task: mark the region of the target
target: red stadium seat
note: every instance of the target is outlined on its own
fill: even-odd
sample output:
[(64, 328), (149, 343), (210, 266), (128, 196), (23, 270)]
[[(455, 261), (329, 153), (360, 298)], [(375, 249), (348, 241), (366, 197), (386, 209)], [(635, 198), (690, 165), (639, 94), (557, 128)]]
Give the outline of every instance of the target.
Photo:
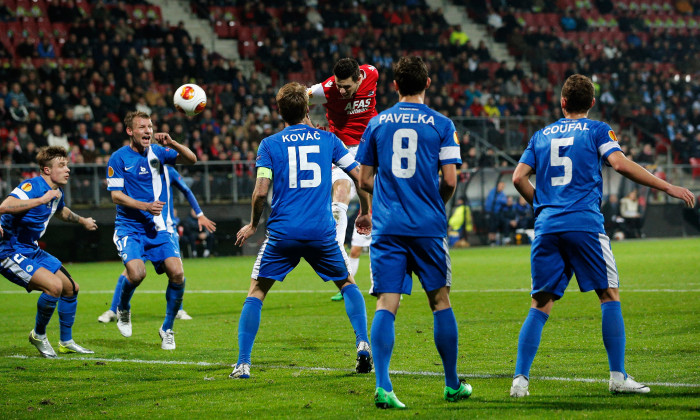
[(696, 178), (700, 177), (700, 158), (698, 158), (692, 157), (694, 158), (690, 158), (690, 162), (692, 170), (692, 178)]

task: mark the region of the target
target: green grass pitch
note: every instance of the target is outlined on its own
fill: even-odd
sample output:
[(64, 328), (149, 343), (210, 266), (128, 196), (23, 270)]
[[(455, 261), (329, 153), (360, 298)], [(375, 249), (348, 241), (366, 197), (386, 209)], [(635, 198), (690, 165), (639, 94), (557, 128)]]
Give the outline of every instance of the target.
[[(87, 357), (67, 355), (55, 360), (41, 359), (26, 338), (33, 326), (38, 292), (29, 294), (7, 281), (0, 281), (0, 413), (5, 418), (363, 418), (536, 418), (700, 418), (700, 241), (696, 239), (629, 241), (612, 244), (621, 278), (621, 295), (627, 335), (626, 371), (653, 388), (649, 395), (611, 396), (607, 390), (608, 366), (600, 331), (600, 309), (595, 293), (579, 293), (575, 283), (556, 305), (543, 333), (542, 343), (531, 372), (530, 398), (513, 400), (508, 395), (515, 360), (519, 330), (529, 308), (529, 247), (463, 249), (452, 252), (453, 287), (451, 297), (460, 330), (458, 372), (475, 388), (471, 399), (451, 404), (442, 399), (443, 380), (441, 363), (433, 342), (433, 320), (423, 291), (415, 281), (414, 294), (403, 299), (396, 321), (396, 343), (391, 365), (394, 390), (408, 408), (402, 411), (381, 411), (373, 406), (374, 375), (354, 374), (354, 337), (342, 303), (330, 302), (335, 286), (323, 283), (304, 262), (282, 283), (274, 286), (263, 306), (261, 326), (253, 351), (252, 379), (244, 380), (227, 379), (237, 358), (237, 325), (253, 262), (253, 257), (215, 258), (184, 261), (187, 284), (184, 307), (195, 319), (175, 322), (177, 350), (161, 351), (157, 332), (164, 316), (166, 277), (155, 275), (152, 269), (132, 300), (133, 337), (126, 339), (119, 334), (115, 324), (100, 324), (95, 319), (108, 308), (121, 264), (116, 262), (65, 265), (81, 287), (74, 336), (77, 342), (97, 352)], [(368, 258), (364, 255), (357, 278), (367, 303), (370, 324), (376, 299), (368, 295)], [(56, 313), (47, 330), (53, 346), (58, 346), (58, 317)]]

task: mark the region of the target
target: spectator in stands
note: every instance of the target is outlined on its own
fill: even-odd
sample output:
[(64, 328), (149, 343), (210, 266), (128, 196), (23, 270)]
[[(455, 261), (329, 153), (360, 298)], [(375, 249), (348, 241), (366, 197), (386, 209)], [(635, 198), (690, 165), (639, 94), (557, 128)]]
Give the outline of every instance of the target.
[(183, 232), (182, 239), (188, 244), (191, 255), (194, 259), (198, 257), (197, 243), (201, 243), (203, 249), (202, 253), (202, 257), (206, 258), (213, 254), (215, 247), (215, 239), (213, 234), (206, 229), (200, 230), (198, 219), (194, 209), (190, 209), (188, 216), (181, 221)]
[(498, 182), (497, 186), (492, 189), (488, 194), (484, 203), (484, 210), (488, 227), (488, 241), (490, 245), (495, 245), (497, 241), (498, 232), (500, 229), (501, 220), (500, 215), (502, 209), (506, 203), (507, 198), (504, 192), (505, 186), (505, 182)]
[(62, 128), (60, 124), (54, 124), (52, 131), (47, 137), (47, 142), (49, 146), (60, 146), (64, 148), (68, 151), (70, 148), (67, 135), (62, 132)]
[(639, 200), (637, 194), (637, 190), (633, 189), (628, 194), (620, 200), (620, 215), (624, 220), (624, 224), (627, 237), (638, 238), (642, 235), (640, 231), (641, 225), (641, 214), (639, 210)]
[(651, 144), (647, 143), (642, 148), (640, 152), (634, 156), (634, 160), (641, 165), (646, 167), (655, 163), (655, 152)]

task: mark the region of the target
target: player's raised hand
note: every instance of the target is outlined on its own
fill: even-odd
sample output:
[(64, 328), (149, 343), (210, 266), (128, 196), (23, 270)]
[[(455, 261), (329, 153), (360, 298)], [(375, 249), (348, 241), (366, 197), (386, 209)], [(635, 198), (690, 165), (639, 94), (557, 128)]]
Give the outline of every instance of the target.
[(173, 140), (168, 133), (160, 132), (162, 133), (155, 133), (154, 136), (155, 140), (161, 145), (166, 147), (171, 145), (174, 141)]
[(665, 192), (669, 195), (673, 197), (678, 198), (684, 201), (687, 207), (692, 208), (695, 206), (695, 195), (691, 191), (686, 188), (681, 187), (673, 185)]
[(93, 231), (97, 229), (98, 227), (96, 222), (92, 217), (88, 217), (88, 218), (83, 217), (81, 221), (80, 222), (86, 230)]
[(57, 199), (61, 197), (61, 193), (58, 189), (54, 190), (53, 189), (48, 191), (41, 197), (41, 201), (43, 205), (44, 204), (48, 203), (54, 199)]
[(371, 233), (372, 223), (371, 217), (370, 213), (365, 215), (360, 215), (356, 218), (355, 225), (357, 232), (364, 235), (367, 235)]
[(198, 223), (199, 231), (201, 232), (204, 227), (208, 232), (213, 233), (216, 231), (216, 223), (207, 218), (206, 216), (202, 214), (202, 215), (198, 217)]
[(240, 247), (244, 245), (247, 239), (254, 235), (258, 227), (253, 227), (252, 224), (249, 224), (244, 226), (238, 231), (235, 244)]
[(165, 203), (161, 201), (153, 201), (155, 202), (147, 203), (147, 207), (146, 210), (150, 213), (155, 216), (160, 215), (163, 209), (163, 207)]

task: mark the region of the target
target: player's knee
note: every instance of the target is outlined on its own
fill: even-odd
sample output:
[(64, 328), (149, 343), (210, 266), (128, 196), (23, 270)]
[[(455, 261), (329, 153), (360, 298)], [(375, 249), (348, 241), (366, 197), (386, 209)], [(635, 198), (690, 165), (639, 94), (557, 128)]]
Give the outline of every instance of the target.
[(174, 272), (169, 274), (168, 279), (169, 277), (169, 282), (176, 284), (182, 284), (184, 281), (184, 271), (180, 270), (178, 270)]
[(361, 256), (362, 252), (362, 248), (360, 247), (354, 247), (354, 246), (351, 248), (350, 255), (348, 255), (352, 258), (358, 258)]
[(139, 285), (145, 278), (146, 277), (146, 273), (145, 268), (143, 270), (139, 269), (132, 271), (134, 272), (129, 272), (128, 279), (131, 283), (135, 285)]
[(60, 280), (61, 279), (56, 278), (55, 281), (50, 282), (49, 284), (44, 287), (43, 292), (53, 297), (59, 298), (58, 297), (62, 296), (63, 292), (63, 286)]

